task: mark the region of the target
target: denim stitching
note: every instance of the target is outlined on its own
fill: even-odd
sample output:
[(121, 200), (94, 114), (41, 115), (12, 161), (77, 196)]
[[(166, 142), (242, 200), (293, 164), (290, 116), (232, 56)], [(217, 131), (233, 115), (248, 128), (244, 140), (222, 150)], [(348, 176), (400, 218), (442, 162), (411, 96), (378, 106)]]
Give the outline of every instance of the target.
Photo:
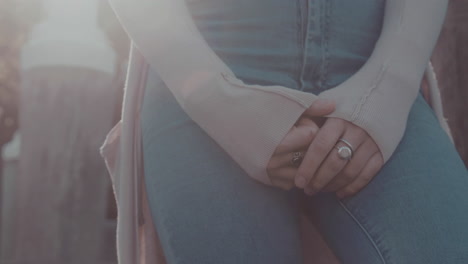
[(325, 85), (328, 78), (328, 73), (330, 56), (329, 47), (330, 37), (330, 33), (331, 7), (331, 0), (320, 1), (321, 7), (321, 33), (322, 59), (320, 71), (319, 76), (320, 87), (319, 88), (321, 91), (326, 89)]
[(384, 257), (382, 252), (379, 249), (376, 242), (372, 237), (370, 234), (359, 221), (351, 212), (342, 201), (338, 200), (338, 201), (340, 205), (344, 210), (355, 222), (364, 233), (371, 243), (379, 256), (382, 262), (382, 264), (388, 264)]
[[(299, 90), (303, 92), (305, 87), (304, 82), (304, 76), (306, 68), (307, 60), (307, 54), (309, 27), (309, 19), (310, 13), (308, 9), (309, 7), (308, 0), (299, 0), (298, 10), (299, 14), (298, 23), (299, 21), (300, 35), (300, 55), (301, 65), (299, 73)], [(305, 18), (305, 22), (306, 20), (305, 27), (303, 21)], [(304, 1), (305, 5), (302, 5)]]
[(326, 0), (321, 0), (320, 2), (319, 0), (320, 12), (320, 22), (319, 20), (320, 28), (320, 46), (321, 52), (320, 61), (320, 65), (318, 73), (319, 87), (317, 87), (320, 91), (322, 88), (322, 83), (319, 83), (322, 81), (323, 71), (323, 67), (325, 59), (324, 45), (325, 39), (324, 29), (325, 25), (324, 20), (324, 2), (322, 1), (328, 1)]
[(303, 67), (303, 32), (302, 15), (303, 17), (302, 2), (304, 0), (298, 0), (296, 1), (297, 7), (296, 5), (297, 11), (297, 20), (296, 18), (297, 26), (297, 43), (299, 48), (298, 51), (298, 56), (297, 74), (298, 86), (298, 90), (302, 90), (303, 88), (303, 84), (301, 79), (301, 75)]

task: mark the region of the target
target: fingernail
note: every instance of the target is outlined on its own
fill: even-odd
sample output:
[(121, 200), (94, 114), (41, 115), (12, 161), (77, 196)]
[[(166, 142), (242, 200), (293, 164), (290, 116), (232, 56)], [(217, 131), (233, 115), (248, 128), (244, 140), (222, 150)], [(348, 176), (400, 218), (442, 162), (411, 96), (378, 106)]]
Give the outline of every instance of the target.
[(296, 178), (295, 182), (296, 186), (300, 188), (304, 188), (306, 184), (306, 179), (304, 177), (300, 176)]
[(310, 128), (309, 126), (310, 132), (313, 136), (314, 135), (318, 132), (318, 130), (315, 126), (311, 126)]

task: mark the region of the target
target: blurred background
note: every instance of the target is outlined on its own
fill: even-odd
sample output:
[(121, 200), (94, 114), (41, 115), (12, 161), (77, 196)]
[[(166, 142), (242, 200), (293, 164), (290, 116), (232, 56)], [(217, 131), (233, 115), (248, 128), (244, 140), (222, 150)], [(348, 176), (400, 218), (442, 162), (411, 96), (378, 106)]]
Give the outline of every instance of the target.
[(112, 190), (105, 166), (98, 151), (107, 133), (119, 119), (125, 73), (129, 48), (129, 41), (113, 14), (106, 0), (0, 0), (0, 147), (2, 155), (0, 170), (0, 264), (81, 264), (116, 263), (115, 241), (116, 209)]
[[(116, 208), (109, 179), (98, 150), (110, 128), (120, 119), (120, 111), (129, 46), (129, 41), (112, 12), (106, 0), (0, 0), (0, 222), (0, 264), (105, 264), (116, 263), (115, 246)], [(459, 153), (468, 165), (468, 37), (468, 0), (451, 0), (445, 25), (432, 59), (438, 78), (446, 113)]]

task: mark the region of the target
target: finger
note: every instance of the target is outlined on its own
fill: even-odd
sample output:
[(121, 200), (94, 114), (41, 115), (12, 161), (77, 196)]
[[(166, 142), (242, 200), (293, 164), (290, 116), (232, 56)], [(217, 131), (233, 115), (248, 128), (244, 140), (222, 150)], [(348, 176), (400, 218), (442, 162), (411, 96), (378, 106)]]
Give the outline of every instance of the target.
[(294, 177), (296, 173), (297, 169), (298, 168), (290, 167), (283, 167), (271, 171), (269, 174), (270, 180), (273, 185), (274, 186), (287, 190), (288, 190), (294, 187)]
[(286, 135), (277, 147), (275, 151), (275, 155), (278, 154), (293, 152), (294, 151), (310, 144), (314, 138), (319, 128), (315, 125), (296, 126), (291, 129)]
[(318, 127), (312, 118), (305, 116), (301, 116), (297, 122), (296, 121), (296, 126), (313, 126)]
[(270, 174), (270, 178), (271, 180), (280, 181), (286, 181), (290, 182), (291, 181), (293, 182), (296, 171), (297, 173), (297, 168), (291, 167), (282, 167), (280, 168), (279, 168), (272, 170)]
[(301, 152), (304, 156), (304, 154), (307, 150), (308, 145), (305, 145), (301, 147), (301, 149), (279, 154), (276, 154), (271, 157), (269, 167), (272, 169), (276, 169), (284, 167), (294, 167), (297, 171), (297, 167), (295, 167), (292, 163), (293, 156), (295, 152)]
[(310, 145), (298, 170), (295, 180), (295, 184), (300, 188), (304, 188), (310, 181), (315, 174), (321, 164), (327, 156), (330, 151), (331, 151), (342, 134), (344, 129), (344, 121), (336, 118), (329, 118), (323, 126), (318, 132), (314, 139)]
[(353, 155), (352, 159), (348, 162), (343, 170), (323, 189), (326, 191), (335, 192), (343, 188), (348, 185), (355, 180), (360, 173), (373, 155), (378, 151), (378, 149), (373, 140), (369, 138), (361, 144)]
[[(361, 144), (365, 142), (367, 138), (370, 138), (366, 131), (350, 122), (346, 121), (344, 121), (346, 125), (346, 128), (344, 133), (342, 137), (341, 138), (351, 145), (353, 152), (357, 151)], [(340, 142), (340, 144), (342, 143), (347, 146), (349, 145), (343, 142)]]
[[(345, 131), (343, 134), (342, 139), (346, 140), (347, 144), (339, 141), (335, 143), (334, 150), (332, 150), (325, 160), (320, 166), (316, 174), (308, 185), (306, 189), (306, 194), (312, 195), (316, 193), (321, 191), (324, 187), (336, 178), (341, 171), (346, 166), (349, 161), (343, 159), (339, 157), (338, 150), (336, 150), (336, 146), (347, 146), (352, 148), (353, 152), (356, 151), (365, 140), (368, 137), (366, 132), (359, 127), (347, 121), (344, 121), (345, 127)], [(349, 143), (352, 146), (348, 146)], [(353, 160), (355, 159), (353, 156)]]
[(300, 119), (297, 121), (296, 125), (300, 126), (301, 125), (310, 125), (319, 128), (323, 125), (326, 120), (326, 118), (324, 117), (313, 117), (302, 115)]
[(339, 190), (336, 194), (340, 199), (353, 195), (357, 193), (369, 183), (383, 166), (383, 159), (381, 153), (377, 151), (371, 158), (364, 168), (355, 180), (351, 183), (345, 187)]
[(332, 180), (333, 180), (346, 165), (348, 161), (340, 158), (336, 149), (330, 151), (330, 152), (326, 158), (322, 163), (319, 168), (317, 172), (312, 179), (308, 184), (305, 189), (305, 193), (309, 195), (313, 195), (319, 192)]
[(331, 114), (335, 109), (335, 102), (327, 99), (323, 99), (322, 98), (315, 100), (312, 104), (303, 114), (303, 115), (311, 117), (323, 116)]

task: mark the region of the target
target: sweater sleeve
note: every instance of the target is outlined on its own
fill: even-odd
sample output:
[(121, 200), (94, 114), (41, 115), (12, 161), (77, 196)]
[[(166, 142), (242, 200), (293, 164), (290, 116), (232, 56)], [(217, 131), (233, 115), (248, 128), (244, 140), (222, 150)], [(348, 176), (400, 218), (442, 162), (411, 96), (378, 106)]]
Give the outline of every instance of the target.
[(382, 152), (385, 162), (389, 159), (403, 136), (406, 127), (407, 117), (419, 91), (422, 78), (439, 35), (444, 20), (448, 2), (447, 0), (387, 0), (384, 15), (384, 21), (381, 34), (369, 59), (359, 71), (343, 83), (320, 94), (320, 97), (329, 98), (335, 100), (337, 104), (337, 110), (329, 116), (339, 117), (352, 122), (366, 130), (376, 142)]
[[(267, 164), (276, 147), (300, 116), (317, 98), (314, 94), (278, 86), (247, 85), (241, 82), (208, 46), (194, 24), (183, 0), (110, 0), (116, 14), (135, 45), (151, 66), (155, 69), (187, 114), (202, 128), (252, 177), (266, 184), (270, 184), (266, 171)], [(440, 30), (446, 9), (447, 0), (387, 0), (383, 27), (381, 35), (370, 58), (360, 70), (350, 78), (338, 86), (322, 93), (320, 97), (332, 99), (337, 102), (337, 109), (331, 116), (342, 118), (352, 122), (366, 130), (377, 143), (383, 154), (385, 161), (389, 159), (403, 135), (409, 110), (416, 97), (421, 79)]]
[(184, 0), (109, 0), (120, 21), (136, 47), (170, 90), (185, 112), (214, 140), (225, 150), (248, 175), (265, 184), (271, 184), (266, 171), (267, 165), (277, 146), (302, 114), (316, 99), (315, 95), (279, 86), (248, 85), (239, 80), (211, 49), (198, 31), (185, 5)]

